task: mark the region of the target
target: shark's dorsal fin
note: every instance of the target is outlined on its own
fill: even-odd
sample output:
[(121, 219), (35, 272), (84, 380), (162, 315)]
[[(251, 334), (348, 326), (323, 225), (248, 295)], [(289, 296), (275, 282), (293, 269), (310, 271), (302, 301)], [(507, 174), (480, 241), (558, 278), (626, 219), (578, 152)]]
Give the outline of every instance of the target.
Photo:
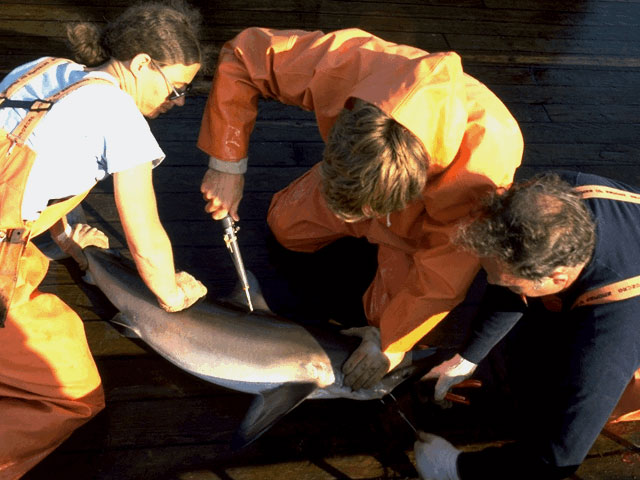
[(254, 399), (240, 427), (236, 433), (232, 442), (232, 448), (242, 448), (255, 440), (279, 420), (301, 403), (319, 387), (314, 383), (286, 383), (280, 386), (257, 395)]
[(140, 338), (138, 330), (133, 327), (129, 317), (119, 311), (114, 317), (110, 319), (110, 323), (117, 329), (120, 334), (128, 338)]
[[(265, 312), (272, 313), (263, 295), (258, 281), (254, 274), (250, 271), (247, 271), (247, 279), (249, 286), (249, 291), (254, 310)], [(229, 297), (222, 300), (233, 304), (242, 306), (244, 308), (248, 309), (248, 302), (241, 283), (238, 282)]]

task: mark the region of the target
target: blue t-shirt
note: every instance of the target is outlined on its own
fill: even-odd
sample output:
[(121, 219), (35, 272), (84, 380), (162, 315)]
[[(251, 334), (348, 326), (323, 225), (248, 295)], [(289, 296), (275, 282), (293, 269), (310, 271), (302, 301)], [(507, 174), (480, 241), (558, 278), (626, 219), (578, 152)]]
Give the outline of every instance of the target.
[[(104, 78), (112, 82), (113, 86), (106, 84), (85, 85), (58, 101), (40, 121), (26, 143), (37, 155), (26, 184), (22, 208), (24, 220), (35, 220), (50, 201), (82, 193), (110, 174), (123, 171), (147, 162), (153, 162), (154, 166), (160, 163), (165, 156), (151, 132), (148, 124), (130, 95), (120, 89), (116, 79), (105, 72), (86, 72), (83, 65), (70, 62), (52, 68), (33, 79), (13, 96), (12, 100), (24, 100), (43, 99), (87, 76)], [(9, 133), (25, 116), (27, 110), (16, 108), (0, 108), (0, 127)], [(0, 82), (0, 91), (4, 91), (21, 75), (43, 59), (17, 67)]]

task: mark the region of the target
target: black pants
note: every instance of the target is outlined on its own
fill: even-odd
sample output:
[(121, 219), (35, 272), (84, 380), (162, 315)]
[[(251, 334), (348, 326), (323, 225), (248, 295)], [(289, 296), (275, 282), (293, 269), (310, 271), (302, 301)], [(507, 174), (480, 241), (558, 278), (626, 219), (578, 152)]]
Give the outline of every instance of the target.
[(635, 313), (638, 306), (635, 300), (579, 309), (563, 313), (552, 313), (534, 304), (524, 316), (487, 358), (501, 372), (501, 380), (514, 398), (518, 439), (514, 444), (461, 455), (459, 461), (461, 480), (477, 478), (517, 478), (564, 478), (577, 469), (584, 459), (617, 403), (620, 396), (640, 363), (640, 321)]

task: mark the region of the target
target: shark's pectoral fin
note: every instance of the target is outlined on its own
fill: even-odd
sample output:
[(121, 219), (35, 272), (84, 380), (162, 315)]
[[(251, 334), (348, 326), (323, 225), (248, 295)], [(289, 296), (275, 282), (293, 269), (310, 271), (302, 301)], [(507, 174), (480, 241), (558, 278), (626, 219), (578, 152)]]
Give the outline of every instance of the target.
[(140, 338), (139, 331), (133, 327), (129, 317), (119, 311), (114, 317), (109, 320), (112, 325), (116, 328), (120, 334), (128, 338), (133, 338), (137, 339)]
[(318, 388), (316, 383), (287, 383), (262, 393), (255, 397), (240, 427), (236, 433), (232, 442), (232, 448), (240, 448), (246, 446), (255, 440), (279, 420), (301, 403)]

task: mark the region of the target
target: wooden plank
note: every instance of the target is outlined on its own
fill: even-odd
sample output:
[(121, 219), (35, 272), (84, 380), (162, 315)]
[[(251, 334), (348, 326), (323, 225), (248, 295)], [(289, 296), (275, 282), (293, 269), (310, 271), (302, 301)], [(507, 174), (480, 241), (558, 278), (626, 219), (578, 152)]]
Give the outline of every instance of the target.
[[(363, 26), (374, 32), (406, 32), (438, 35), (445, 33), (522, 36), (533, 39), (540, 37), (574, 38), (578, 34), (583, 38), (615, 39), (633, 41), (639, 40), (635, 21), (629, 21), (629, 17), (637, 16), (632, 9), (625, 7), (618, 16), (604, 8), (598, 15), (584, 16), (578, 12), (520, 11), (513, 9), (500, 9), (500, 22), (496, 21), (496, 11), (491, 9), (450, 6), (431, 6), (383, 2), (334, 2), (325, 4), (320, 12), (298, 4), (281, 1), (260, 4), (204, 2), (196, 3), (209, 25), (216, 25), (224, 28), (235, 27), (235, 31), (249, 25), (260, 25), (275, 28), (290, 28), (293, 24), (298, 28), (327, 30)], [(62, 5), (46, 7), (8, 4), (0, 20), (1, 30), (12, 31), (21, 23), (20, 32), (39, 32), (33, 26), (46, 22), (45, 29), (38, 30), (42, 34), (64, 37), (63, 22), (86, 19), (100, 21), (117, 14), (122, 8), (106, 8), (102, 6), (68, 6)], [(203, 30), (203, 39), (222, 41), (230, 37), (233, 30), (221, 30), (217, 27)], [(575, 32), (566, 28), (567, 24), (583, 24), (588, 22), (591, 28), (586, 32)], [(20, 15), (22, 8), (29, 14), (27, 19)], [(51, 18), (60, 19), (61, 25), (56, 26)], [(622, 31), (609, 28), (612, 24), (617, 25)], [(209, 19), (216, 19), (212, 24)]]
[[(371, 480), (381, 478), (413, 478), (407, 476), (402, 477), (390, 467), (381, 464), (378, 459), (370, 455), (345, 455), (323, 459), (315, 457), (311, 460), (282, 460), (275, 456), (251, 462), (242, 462), (240, 454), (236, 455), (234, 461), (226, 463), (220, 460), (220, 447), (209, 445), (190, 445), (151, 449), (132, 449), (121, 451), (92, 452), (88, 454), (60, 453), (56, 461), (48, 460), (25, 477), (25, 480), (49, 479), (52, 470), (69, 478), (90, 478), (94, 480), (138, 480), (144, 478), (168, 478), (176, 480), (278, 480), (294, 478), (298, 480), (325, 480), (338, 478), (367, 479)], [(406, 469), (413, 468), (407, 459), (402, 468)]]
[[(158, 195), (158, 207), (163, 222), (179, 221), (184, 222), (196, 221), (200, 222), (211, 219), (204, 209), (205, 203), (199, 191), (180, 192), (169, 195)], [(112, 193), (91, 193), (83, 204), (89, 223), (117, 223), (119, 220)], [(240, 211), (242, 222), (249, 220), (260, 221), (264, 220), (272, 194), (271, 192), (256, 192), (248, 184), (241, 204)]]
[(611, 40), (605, 41), (598, 39), (586, 39), (582, 38), (570, 39), (553, 37), (549, 38), (542, 37), (530, 38), (510, 34), (509, 31), (500, 36), (460, 34), (446, 34), (445, 37), (451, 49), (458, 52), (469, 53), (477, 50), (482, 51), (509, 51), (511, 55), (522, 52), (542, 52), (551, 56), (556, 54), (569, 55), (627, 57), (636, 58), (640, 57), (640, 43), (634, 43), (622, 40)]
[[(123, 356), (148, 355), (148, 351), (140, 345), (118, 333), (109, 323), (102, 321), (85, 321), (85, 330), (91, 353), (95, 358), (115, 356)], [(133, 364), (138, 362), (129, 361)]]
[(637, 3), (637, 0), (609, 0), (593, 2), (570, 2), (560, 3), (553, 0), (485, 0), (484, 4), (487, 8), (496, 9), (538, 10), (549, 11), (575, 12), (580, 13), (594, 12), (596, 13), (605, 11), (609, 13), (617, 12), (622, 13), (626, 12), (628, 8), (624, 3)]
[(490, 52), (462, 52), (462, 56), (465, 62), (474, 63), (485, 63), (511, 65), (560, 66), (576, 66), (599, 67), (628, 68), (636, 68), (640, 67), (640, 58), (634, 57), (607, 56), (597, 55), (569, 55), (561, 54), (555, 55), (535, 54), (510, 54)]
[(638, 107), (633, 105), (603, 105), (595, 108), (591, 105), (548, 104), (545, 107), (550, 119), (554, 122), (577, 123), (581, 122), (611, 124), (616, 124), (625, 123), (634, 124), (638, 123)]
[(640, 80), (640, 71), (636, 69), (594, 68), (585, 69), (579, 68), (575, 68), (553, 67), (555, 68), (532, 68), (531, 73), (537, 85), (576, 86), (601, 87), (605, 86), (612, 87), (617, 87), (621, 85), (637, 85)]
[[(257, 122), (251, 137), (251, 141), (275, 141), (284, 142), (304, 139), (308, 142), (314, 141), (318, 142), (322, 141), (315, 121), (310, 119), (309, 121), (297, 119), (276, 121), (266, 120)], [(179, 123), (173, 122), (170, 116), (159, 117), (151, 122), (151, 131), (159, 138), (166, 140), (177, 140), (189, 142), (195, 145), (200, 128), (200, 119), (185, 119)]]
[(492, 89), (496, 95), (506, 103), (549, 104), (582, 105), (592, 105), (596, 106), (607, 105), (640, 105), (640, 96), (635, 94), (636, 86), (632, 84), (622, 83), (617, 86), (604, 87), (557, 85), (532, 86), (508, 85), (494, 85)]
[(573, 142), (585, 144), (617, 143), (628, 144), (637, 144), (637, 142), (629, 139), (637, 139), (640, 134), (640, 124), (634, 124), (622, 123), (616, 124), (614, 129), (610, 124), (608, 129), (603, 129), (601, 124), (593, 123), (554, 123), (534, 124), (522, 123), (521, 126), (525, 140), (525, 144), (538, 143), (551, 143), (556, 142), (560, 143), (564, 142), (566, 138), (571, 138)]
[(210, 397), (215, 396), (232, 400), (238, 393), (207, 382), (180, 369), (155, 353), (147, 353), (134, 356), (100, 356), (95, 360), (102, 379), (107, 403), (134, 401), (143, 398), (149, 401), (155, 399), (174, 399), (191, 397), (195, 398)]
[(537, 166), (560, 165), (587, 168), (594, 165), (614, 165), (637, 166), (637, 160), (640, 155), (640, 144), (597, 144), (559, 143), (535, 143), (527, 144), (524, 156), (524, 164), (531, 166)]
[(121, 7), (109, 6), (109, 3), (99, 6), (89, 6), (62, 4), (50, 4), (45, 7), (41, 4), (15, 3), (3, 1), (2, 9), (0, 9), (0, 21), (9, 20), (29, 20), (50, 21), (54, 19), (59, 22), (84, 21), (98, 22), (103, 23), (117, 17), (123, 10)]

